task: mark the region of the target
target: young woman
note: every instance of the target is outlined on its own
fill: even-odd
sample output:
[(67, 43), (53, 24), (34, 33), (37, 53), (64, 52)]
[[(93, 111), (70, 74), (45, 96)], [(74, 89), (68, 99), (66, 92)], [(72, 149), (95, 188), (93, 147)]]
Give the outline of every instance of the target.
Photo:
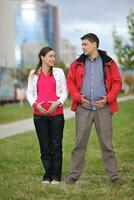
[(45, 47), (40, 50), (39, 56), (39, 63), (36, 69), (31, 71), (28, 79), (27, 98), (29, 102), (33, 108), (34, 113), (33, 118), (35, 127), (39, 142), (41, 155), (41, 160), (43, 164), (45, 171), (43, 178), (43, 183), (50, 183), (55, 184), (59, 183), (61, 179), (62, 165), (62, 143), (64, 123), (63, 104), (67, 97), (67, 89), (65, 76), (63, 70), (54, 66), (55, 60), (55, 51), (49, 47)]

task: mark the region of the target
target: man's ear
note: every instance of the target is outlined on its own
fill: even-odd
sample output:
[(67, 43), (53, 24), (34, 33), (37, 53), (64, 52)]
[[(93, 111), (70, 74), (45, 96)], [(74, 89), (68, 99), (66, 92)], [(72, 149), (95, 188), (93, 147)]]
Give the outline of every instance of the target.
[(96, 49), (97, 47), (97, 43), (95, 42), (93, 42), (93, 45)]

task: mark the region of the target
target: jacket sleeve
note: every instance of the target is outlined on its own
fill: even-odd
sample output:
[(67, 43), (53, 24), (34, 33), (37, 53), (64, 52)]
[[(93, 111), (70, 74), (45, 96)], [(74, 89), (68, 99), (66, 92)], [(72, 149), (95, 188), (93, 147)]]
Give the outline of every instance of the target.
[(31, 106), (33, 106), (33, 104), (34, 104), (36, 100), (36, 96), (34, 94), (33, 88), (34, 90), (33, 86), (33, 82), (32, 84), (33, 80), (33, 75), (34, 71), (32, 70), (29, 75), (28, 80), (28, 84), (26, 94), (27, 99)]
[(60, 88), (61, 86), (60, 98), (58, 99), (61, 104), (63, 104), (65, 101), (67, 97), (68, 93), (66, 80), (65, 75), (63, 70), (62, 69), (60, 70), (61, 76), (61, 83)]
[(76, 102), (79, 103), (81, 103), (81, 97), (80, 93), (76, 84), (76, 64), (74, 63), (72, 63), (69, 70), (67, 78), (67, 82), (68, 90), (72, 99)]
[(117, 97), (122, 87), (122, 82), (121, 78), (117, 64), (113, 61), (112, 62), (112, 63), (110, 71), (111, 81), (111, 85), (107, 93), (107, 100), (110, 105)]

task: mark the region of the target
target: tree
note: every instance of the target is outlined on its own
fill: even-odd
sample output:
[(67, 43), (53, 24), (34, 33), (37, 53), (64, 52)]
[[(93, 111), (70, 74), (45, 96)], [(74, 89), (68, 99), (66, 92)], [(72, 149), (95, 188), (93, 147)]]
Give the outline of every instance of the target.
[(69, 67), (68, 69), (63, 61), (60, 62), (55, 64), (55, 66), (58, 66), (63, 69), (63, 70), (64, 71), (66, 78), (68, 73)]
[(27, 86), (27, 82), (28, 76), (30, 72), (31, 69), (27, 68), (22, 69), (18, 69), (16, 68), (13, 73), (14, 78), (16, 79), (18, 84), (17, 87), (25, 88)]
[(134, 11), (132, 10), (130, 10), (128, 15), (127, 18), (127, 23), (129, 36), (129, 40), (128, 42), (124, 42), (123, 38), (117, 34), (117, 32), (115, 28), (114, 28), (113, 32), (114, 44), (115, 53), (116, 53), (119, 64), (121, 64), (122, 68), (122, 69), (127, 70), (134, 70)]

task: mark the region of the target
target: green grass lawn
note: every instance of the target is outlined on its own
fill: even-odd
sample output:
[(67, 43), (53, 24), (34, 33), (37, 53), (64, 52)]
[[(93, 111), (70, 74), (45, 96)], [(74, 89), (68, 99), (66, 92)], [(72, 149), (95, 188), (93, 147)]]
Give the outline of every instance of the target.
[(70, 157), (74, 142), (74, 119), (66, 120), (63, 143), (63, 173), (61, 185), (44, 185), (41, 183), (43, 172), (42, 165), (39, 156), (39, 148), (35, 132), (30, 132), (0, 140), (0, 199), (3, 200), (133, 200), (134, 198), (134, 134), (134, 125), (133, 121), (134, 111), (134, 101), (128, 101), (119, 104), (120, 112), (113, 117), (113, 123), (114, 131), (113, 140), (118, 160), (119, 172), (124, 181), (124, 185), (115, 187), (111, 184), (106, 177), (101, 159), (101, 154), (96, 134), (93, 127), (87, 151), (84, 168), (83, 172), (79, 180), (75, 185), (71, 186), (66, 185), (64, 182), (68, 175), (70, 162)]
[(10, 104), (2, 106), (0, 106), (0, 124), (4, 124), (12, 122), (23, 119), (28, 118), (32, 116), (32, 109), (30, 105), (28, 103), (24, 103), (23, 107), (21, 107), (19, 103), (15, 104)]
[[(19, 103), (15, 104), (10, 104), (2, 106), (0, 106), (0, 124), (4, 124), (13, 122), (27, 118), (33, 117), (32, 116), (32, 109), (31, 107), (28, 103), (24, 103), (23, 107), (21, 107)], [(69, 97), (65, 102), (64, 105), (65, 108), (70, 107), (71, 107), (72, 102)], [(121, 93), (120, 92), (119, 97), (130, 95), (134, 95), (134, 93), (124, 94), (125, 93)]]
[[(23, 107), (22, 105), (21, 107), (19, 103), (15, 104), (10, 104), (2, 106), (0, 106), (0, 124), (4, 124), (17, 121), (23, 119), (32, 117), (32, 112), (33, 112), (31, 107), (28, 103), (24, 103)], [(71, 105), (71, 100), (69, 99), (67, 99), (64, 104), (64, 107), (70, 107)]]
[(129, 96), (130, 95), (134, 95), (134, 92), (127, 92), (129, 93), (120, 92), (118, 97)]

